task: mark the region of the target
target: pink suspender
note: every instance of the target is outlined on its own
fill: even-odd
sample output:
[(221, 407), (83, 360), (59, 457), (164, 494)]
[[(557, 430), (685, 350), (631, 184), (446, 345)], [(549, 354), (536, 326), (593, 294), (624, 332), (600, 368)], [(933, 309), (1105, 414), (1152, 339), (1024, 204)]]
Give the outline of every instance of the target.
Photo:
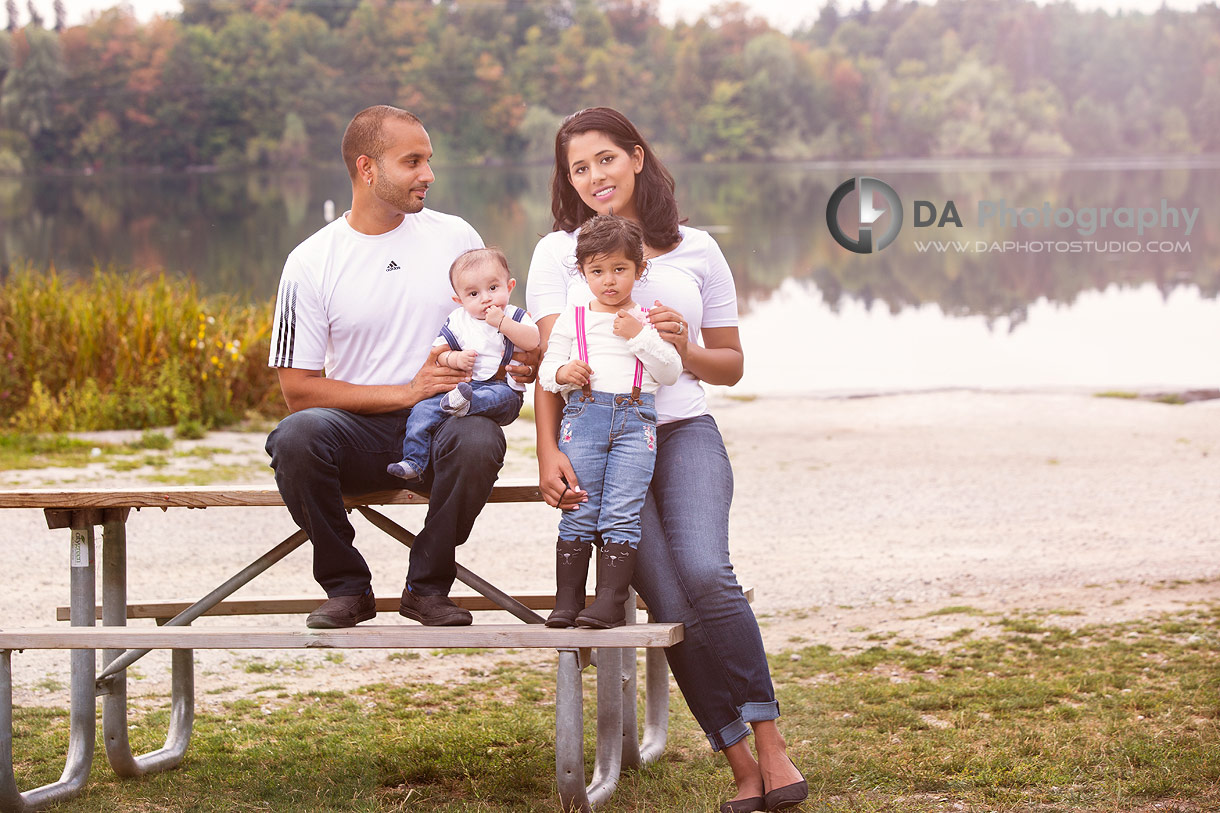
[[(575, 312), (577, 352), (580, 359), (587, 364), (589, 363), (588, 350), (585, 323), (585, 306), (576, 306)], [(637, 356), (636, 360), (632, 393), (632, 401), (638, 404), (643, 380), (643, 365)], [(582, 389), (582, 400), (592, 400), (592, 392), (591, 387), (587, 382)], [(643, 309), (647, 313), (648, 309)]]

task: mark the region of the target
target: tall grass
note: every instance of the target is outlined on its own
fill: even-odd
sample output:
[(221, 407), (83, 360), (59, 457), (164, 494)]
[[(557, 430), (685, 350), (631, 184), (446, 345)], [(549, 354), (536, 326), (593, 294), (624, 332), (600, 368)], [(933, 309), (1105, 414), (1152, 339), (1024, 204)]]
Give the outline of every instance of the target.
[(233, 423), (251, 413), (282, 414), (283, 406), (274, 372), (267, 367), (272, 313), (271, 304), (249, 305), (227, 296), (202, 297), (194, 283), (141, 272), (124, 273), (96, 268), (87, 280), (25, 266), (17, 268), (0, 287), (0, 429), (29, 432), (149, 427), (196, 421), (212, 427)]

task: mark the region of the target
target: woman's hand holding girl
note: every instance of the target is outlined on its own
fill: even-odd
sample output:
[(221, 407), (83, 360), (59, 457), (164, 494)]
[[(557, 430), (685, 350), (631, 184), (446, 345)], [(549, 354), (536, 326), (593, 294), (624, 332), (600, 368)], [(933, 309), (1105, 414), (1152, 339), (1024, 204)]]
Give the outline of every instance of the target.
[(657, 329), (662, 339), (671, 343), (685, 362), (688, 347), (689, 331), (686, 323), (681, 314), (669, 307), (661, 304), (660, 300), (654, 300), (654, 307), (649, 310), (648, 317), (653, 326)]

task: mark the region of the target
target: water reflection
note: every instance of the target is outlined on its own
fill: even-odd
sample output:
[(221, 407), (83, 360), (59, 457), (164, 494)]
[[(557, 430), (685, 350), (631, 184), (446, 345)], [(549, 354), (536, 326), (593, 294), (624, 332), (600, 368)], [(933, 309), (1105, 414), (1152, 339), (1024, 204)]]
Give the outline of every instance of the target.
[[(924, 305), (895, 312), (881, 305), (846, 300), (832, 308), (812, 284), (789, 280), (742, 319), (741, 336), (747, 360), (745, 376), (734, 391), (761, 394), (823, 393), (838, 394), (967, 386), (986, 388), (1053, 388), (1101, 390), (1166, 390), (1215, 388), (1220, 375), (1214, 349), (1220, 345), (1220, 300), (1204, 298), (1196, 288), (1180, 287), (1166, 295), (1150, 282), (1133, 287), (1115, 285), (1081, 294), (1071, 308), (1041, 298), (1023, 310), (1021, 329), (977, 315), (947, 320), (936, 305)], [(791, 353), (773, 352), (776, 347), (793, 349)]]
[[(794, 165), (676, 166), (681, 209), (692, 225), (713, 228), (735, 272), (744, 312), (770, 297), (786, 279), (811, 283), (833, 314), (856, 302), (871, 308), (876, 302), (892, 313), (935, 304), (948, 317), (981, 317), (987, 325), (1010, 331), (1024, 323), (1034, 302), (1073, 303), (1082, 293), (1122, 285), (1150, 285), (1165, 294), (1186, 283), (1213, 299), (1220, 290), (1220, 243), (1214, 216), (1209, 220), (1205, 202), (1213, 201), (1220, 168), (1074, 169), (1059, 166), (911, 171), (898, 165), (867, 170), (891, 184), (903, 199), (907, 222), (894, 244), (878, 254), (856, 256), (829, 238), (823, 211), (830, 194), (854, 170)], [(261, 299), (272, 297), (285, 256), (299, 242), (323, 224), (323, 203), (332, 198), (341, 213), (351, 197), (346, 174), (338, 171), (0, 179), (0, 266), (25, 261), (81, 272), (95, 265), (146, 268), (194, 277), (206, 291), (224, 291)], [(916, 240), (1081, 239), (1073, 230), (1039, 228), (1004, 231), (974, 225), (977, 201), (1003, 199), (1013, 206), (1156, 206), (1164, 197), (1172, 206), (1202, 209), (1185, 252), (1166, 254), (1000, 254), (919, 252)], [(503, 246), (522, 283), (536, 238), (549, 229), (548, 168), (441, 167), (428, 201), (433, 209), (462, 213), (489, 242)], [(915, 199), (955, 202), (965, 228), (914, 229), (910, 209)], [(1127, 239), (1130, 234), (1110, 228), (1089, 239)], [(1148, 237), (1181, 237), (1154, 230)]]

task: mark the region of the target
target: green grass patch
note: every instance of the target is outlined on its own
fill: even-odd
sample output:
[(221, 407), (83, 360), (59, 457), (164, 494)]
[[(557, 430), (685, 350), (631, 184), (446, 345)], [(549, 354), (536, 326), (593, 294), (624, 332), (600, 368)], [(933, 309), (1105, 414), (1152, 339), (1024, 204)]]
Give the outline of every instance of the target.
[(135, 445), (139, 448), (149, 450), (157, 450), (162, 451), (170, 449), (173, 444), (173, 440), (163, 432), (152, 430), (145, 430), (142, 434), (139, 440)]
[(205, 485), (219, 483), (229, 483), (245, 479), (266, 478), (269, 474), (267, 466), (260, 464), (235, 464), (233, 465), (216, 465), (204, 468), (193, 468), (181, 474), (154, 474), (146, 477), (147, 481), (168, 485)]
[[(994, 638), (961, 641), (941, 652), (894, 644), (848, 654), (817, 645), (772, 655), (771, 666), (791, 752), (811, 783), (809, 810), (917, 813), (955, 809), (998, 811), (1123, 811), (1220, 809), (1220, 607), (1213, 606), (1137, 623), (1085, 627), (1069, 638), (1005, 628)], [(116, 779), (99, 750), (86, 794), (55, 809), (75, 813), (100, 810), (283, 811), (558, 811), (554, 782), (553, 673), (503, 661), (485, 676), (460, 685), (376, 685), (348, 691), (289, 693), (273, 683), (197, 717), (196, 733), (182, 769), (133, 781)], [(604, 812), (713, 810), (730, 794), (731, 774), (724, 760), (710, 752), (676, 691), (671, 691), (671, 732), (664, 758), (641, 771), (626, 772)], [(57, 779), (67, 738), (67, 713), (56, 709), (18, 708), (15, 752), (20, 785), (28, 787)], [(165, 710), (132, 716), (131, 740), (138, 751), (158, 747), (169, 717)], [(593, 748), (594, 681), (586, 678), (586, 756), (591, 768)]]
[[(100, 463), (117, 472), (124, 472), (146, 467), (159, 468), (168, 465), (168, 455), (176, 457), (193, 457), (208, 459), (227, 450), (211, 447), (203, 447), (177, 452), (172, 451), (174, 441), (162, 432), (145, 431), (134, 443), (114, 443), (73, 437), (67, 434), (35, 434), (18, 432), (0, 433), (0, 470), (36, 469), (52, 467), (80, 468), (92, 463)], [(220, 478), (249, 473), (255, 467), (227, 467), (218, 467), (218, 473), (205, 482), (218, 482)], [(190, 472), (191, 477), (209, 477), (209, 469), (197, 469)], [(187, 478), (187, 484), (197, 481)]]
[(418, 660), (422, 657), (419, 652), (411, 651), (401, 651), (399, 652), (392, 652), (386, 656), (386, 661), (401, 661)]
[(186, 450), (175, 452), (175, 455), (179, 457), (192, 457), (204, 459), (210, 459), (217, 454), (225, 453), (229, 450), (215, 447), (210, 447), (199, 446)]
[(980, 616), (989, 615), (986, 611), (967, 605), (953, 605), (929, 612), (916, 618), (927, 618), (948, 615), (957, 615)]
[(113, 451), (115, 446), (77, 439), (62, 435), (38, 435), (23, 433), (0, 434), (0, 469), (10, 470), (55, 467), (81, 467), (96, 459), (92, 452), (95, 447), (105, 451)]

